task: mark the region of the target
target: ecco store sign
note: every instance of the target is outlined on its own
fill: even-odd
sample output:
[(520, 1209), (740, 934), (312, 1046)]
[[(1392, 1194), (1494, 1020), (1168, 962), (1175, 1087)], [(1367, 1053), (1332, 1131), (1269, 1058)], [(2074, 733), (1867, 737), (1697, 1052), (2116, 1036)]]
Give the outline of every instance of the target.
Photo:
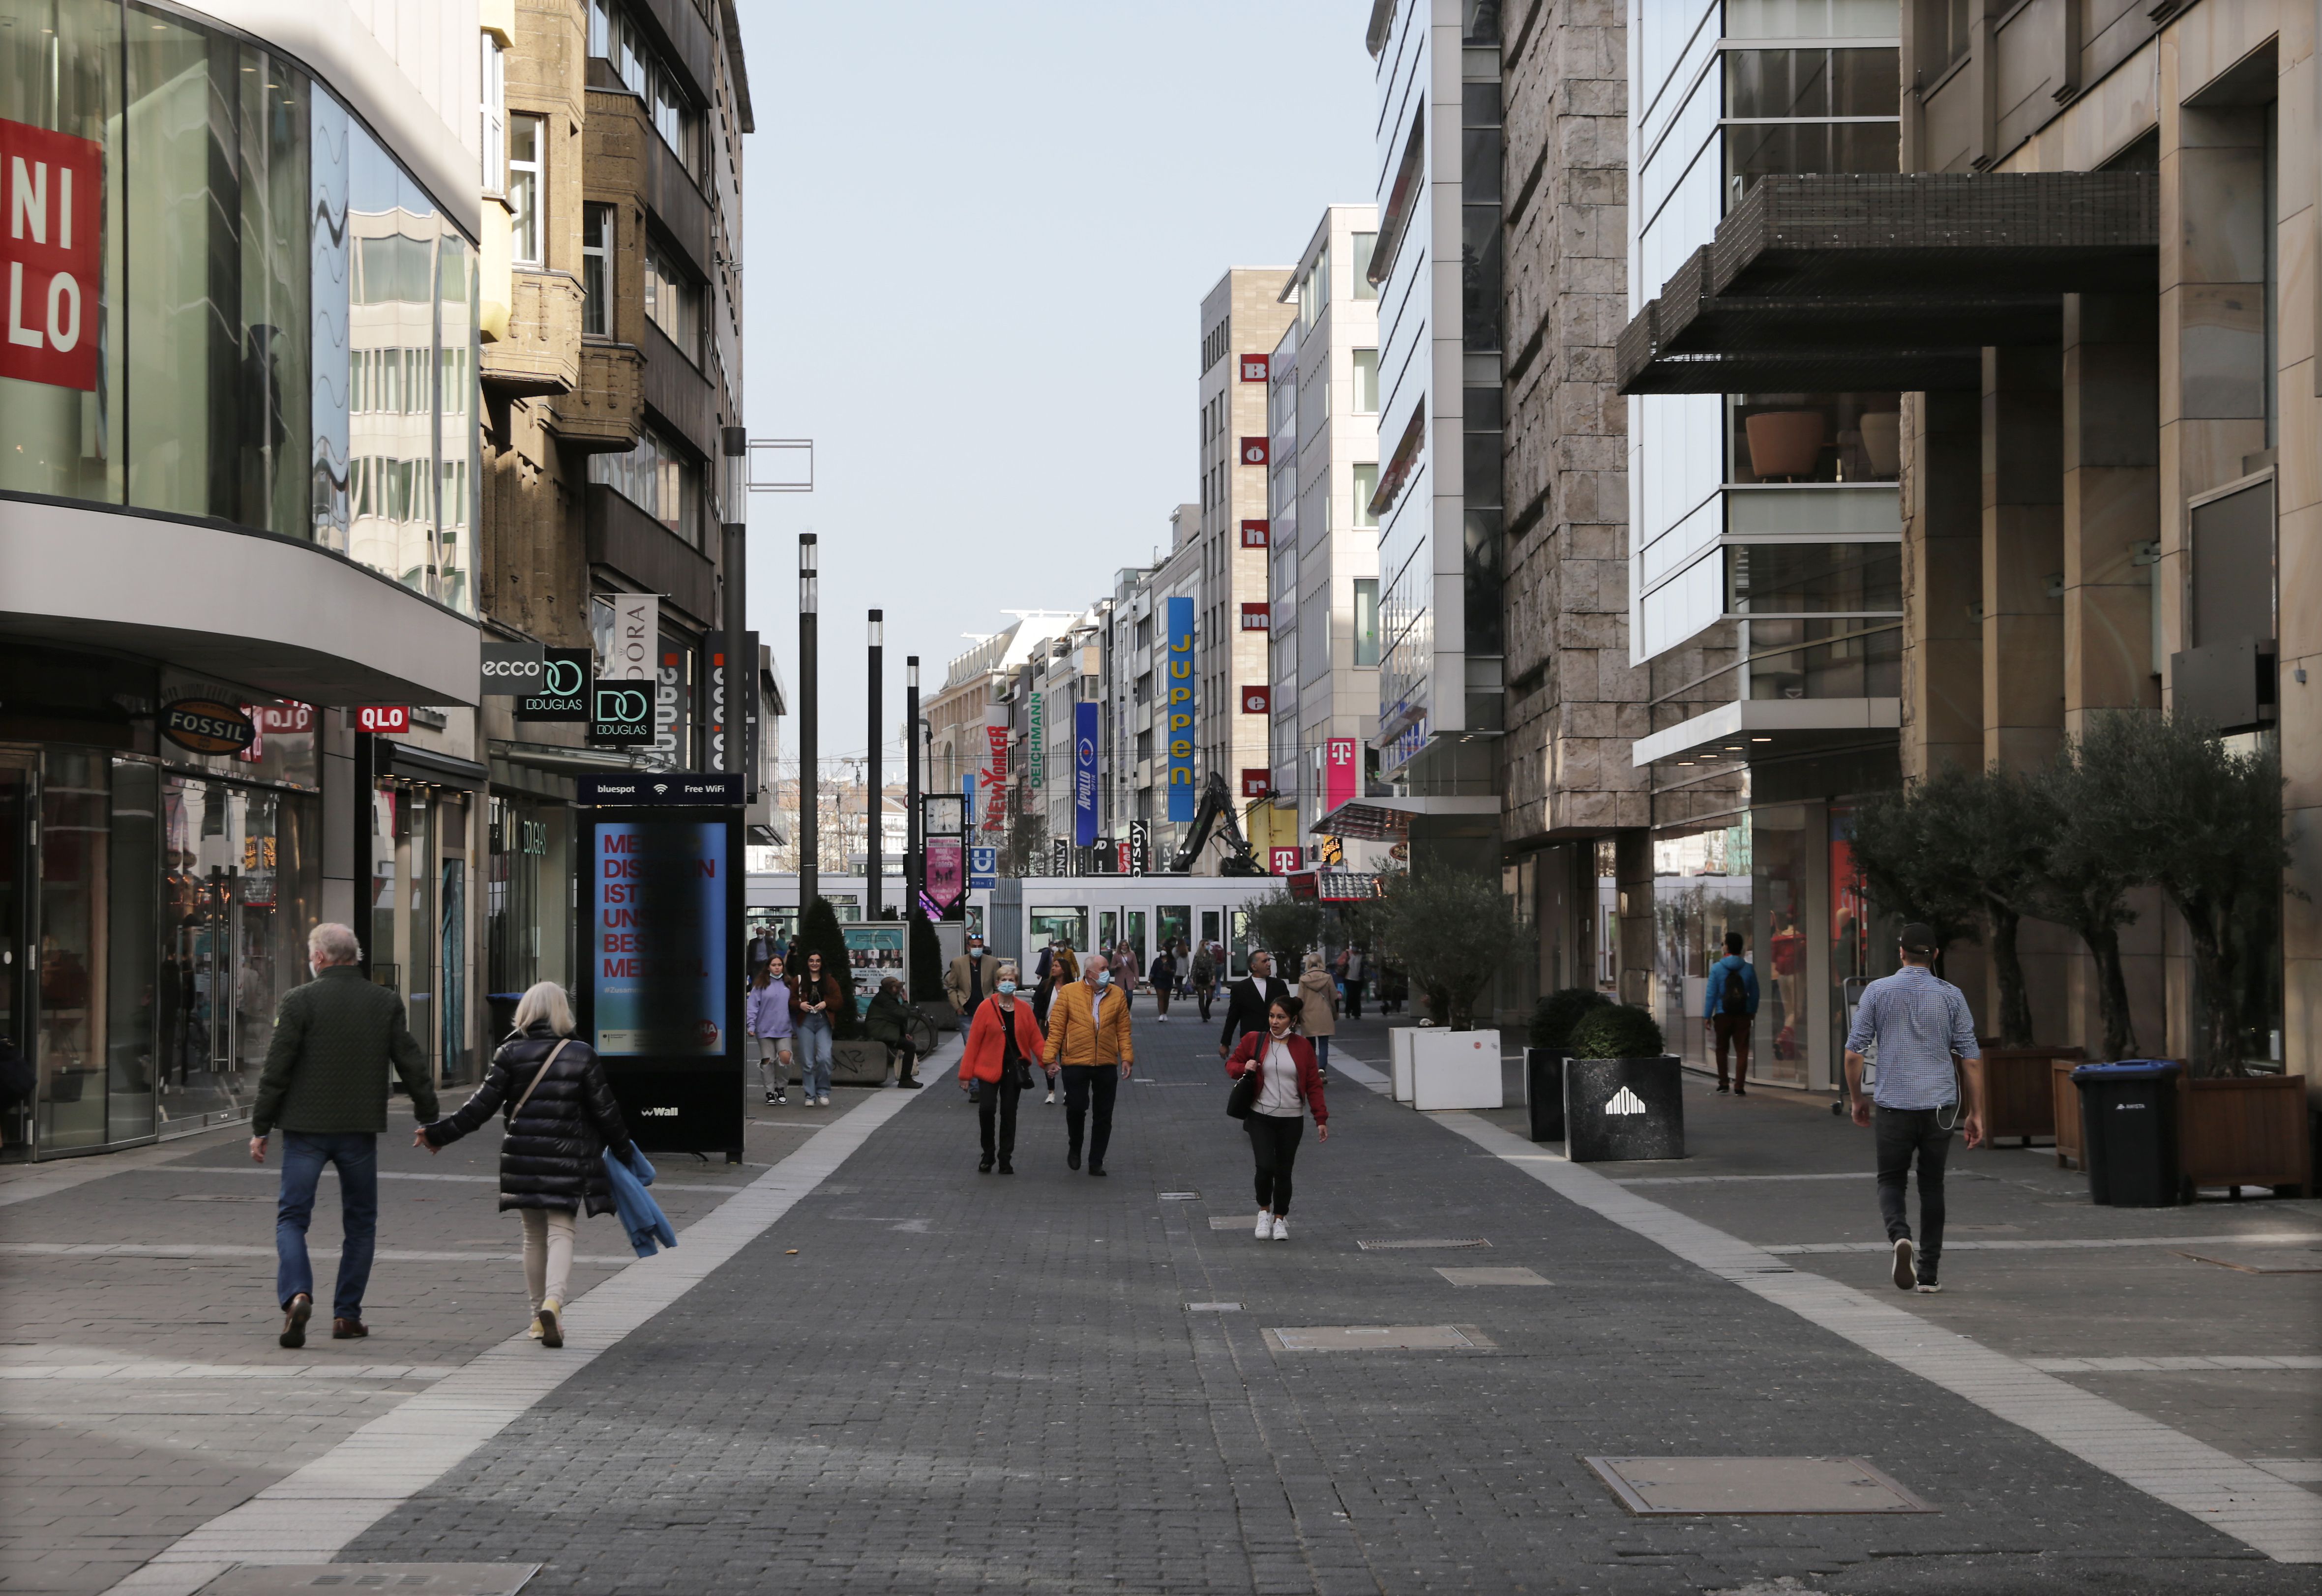
[(7, 220), (0, 231), (0, 275), (5, 275), (6, 337), (0, 344), (0, 377), (92, 392), (97, 385), (103, 149), (97, 142), (0, 118), (0, 203)]
[(545, 650), (537, 643), (487, 642), (481, 644), (480, 687), (483, 696), (526, 696), (541, 691), (545, 679)]

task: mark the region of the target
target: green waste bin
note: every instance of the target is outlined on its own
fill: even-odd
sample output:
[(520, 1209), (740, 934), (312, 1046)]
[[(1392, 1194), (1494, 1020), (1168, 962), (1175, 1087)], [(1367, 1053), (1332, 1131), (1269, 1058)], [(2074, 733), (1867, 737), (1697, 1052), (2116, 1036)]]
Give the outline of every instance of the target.
[(2178, 1131), (2179, 1066), (2174, 1062), (2148, 1060), (2081, 1065), (2071, 1073), (2080, 1098), (2083, 1163), (2094, 1203), (2101, 1205), (2136, 1208), (2174, 1206), (2181, 1201)]

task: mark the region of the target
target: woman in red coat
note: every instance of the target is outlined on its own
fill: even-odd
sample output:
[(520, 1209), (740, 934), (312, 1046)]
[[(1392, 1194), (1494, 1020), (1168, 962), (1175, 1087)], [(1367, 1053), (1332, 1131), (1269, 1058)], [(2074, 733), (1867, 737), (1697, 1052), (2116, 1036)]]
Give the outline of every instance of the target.
[(1245, 1126), (1252, 1144), (1256, 1166), (1256, 1193), (1259, 1207), (1255, 1233), (1257, 1239), (1289, 1240), (1286, 1215), (1292, 1195), (1292, 1170), (1308, 1110), (1317, 1124), (1318, 1140), (1328, 1141), (1328, 1114), (1323, 1079), (1311, 1042), (1294, 1032), (1303, 1006), (1298, 997), (1276, 998), (1269, 1007), (1267, 1032), (1246, 1034), (1227, 1061), (1228, 1074), (1238, 1081), (1246, 1072), (1257, 1072), (1261, 1084)]
[[(994, 991), (974, 1012), (959, 1072), (962, 1090), (969, 1090), (971, 1081), (983, 1083), (975, 1097), (983, 1146), (979, 1172), (992, 1172), (996, 1158), (1000, 1173), (1013, 1174), (1011, 1158), (1016, 1132), (1019, 1095), (1030, 1084), (1032, 1063), (1045, 1053), (1045, 1038), (1029, 1004), (1017, 993), (1018, 964), (1004, 959), (996, 966)], [(999, 1133), (995, 1148), (995, 1116)]]

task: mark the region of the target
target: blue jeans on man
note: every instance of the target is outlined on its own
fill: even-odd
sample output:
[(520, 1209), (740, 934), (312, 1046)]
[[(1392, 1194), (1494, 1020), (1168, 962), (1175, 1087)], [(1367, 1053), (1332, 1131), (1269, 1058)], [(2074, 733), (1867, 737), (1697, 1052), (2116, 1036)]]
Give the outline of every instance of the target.
[(322, 1172), (326, 1163), (337, 1168), (341, 1190), (343, 1239), (332, 1317), (359, 1321), (375, 1251), (378, 1208), (378, 1136), (371, 1133), (307, 1133), (286, 1130), (277, 1218), (278, 1300), (286, 1310), (294, 1296), (313, 1293), (313, 1274), (306, 1241)]

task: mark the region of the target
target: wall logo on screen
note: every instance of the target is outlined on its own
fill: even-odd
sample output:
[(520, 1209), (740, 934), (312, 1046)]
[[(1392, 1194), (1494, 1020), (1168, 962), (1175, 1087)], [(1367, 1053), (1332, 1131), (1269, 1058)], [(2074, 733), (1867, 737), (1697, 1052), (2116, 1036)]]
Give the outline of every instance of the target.
[(239, 707), (214, 699), (185, 698), (170, 703), (162, 709), (159, 730), (172, 743), (193, 752), (206, 754), (234, 754), (251, 746), (257, 734), (252, 719)]

